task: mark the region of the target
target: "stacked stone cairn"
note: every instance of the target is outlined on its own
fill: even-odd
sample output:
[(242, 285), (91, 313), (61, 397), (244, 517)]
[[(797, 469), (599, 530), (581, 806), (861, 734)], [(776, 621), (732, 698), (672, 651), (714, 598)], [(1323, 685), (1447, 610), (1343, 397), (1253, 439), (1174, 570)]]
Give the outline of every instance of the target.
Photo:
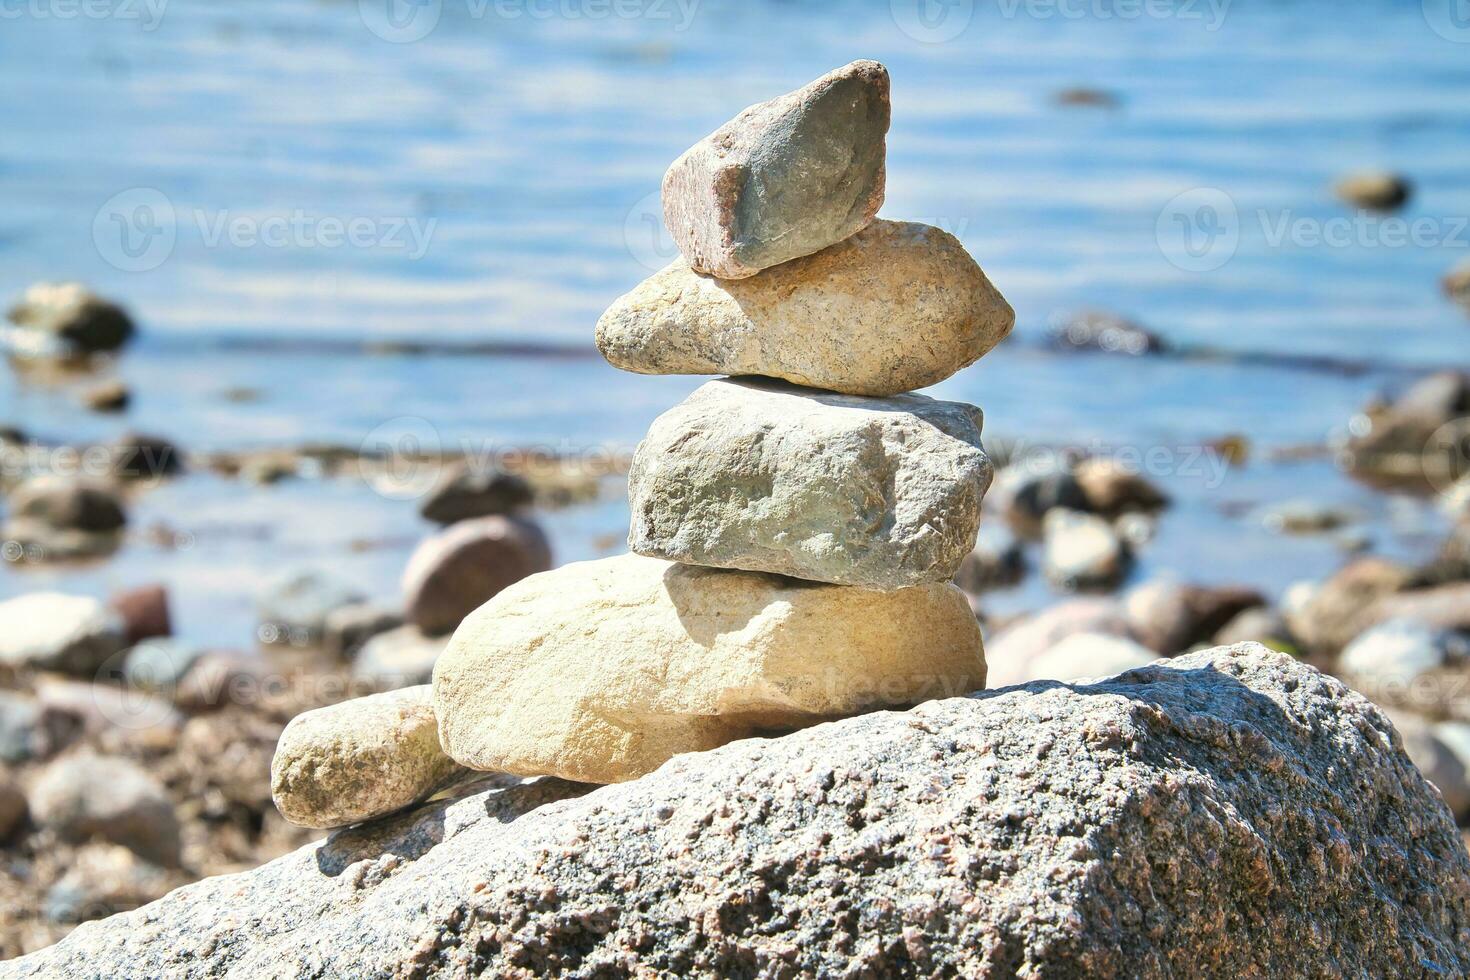
[(884, 197), (890, 78), (882, 64), (857, 60), (789, 94), (747, 109), (676, 159), (662, 182), (665, 220), (683, 255), (613, 304), (597, 324), (597, 344), (612, 365), (643, 374), (722, 374), (655, 421), (631, 463), (629, 555), (566, 565), (510, 585), (463, 620), (435, 666), (432, 684), (309, 711), (286, 728), (272, 770), (277, 804), (289, 820), (320, 828), (353, 822), (411, 804), (474, 769), (606, 784), (638, 778), (677, 755), (871, 710), (966, 693), (984, 686), (985, 665), (979, 629), (964, 594), (950, 582), (974, 544), (992, 467), (982, 447), (980, 409), (912, 394), (976, 361), (1010, 332), (1014, 312), (954, 237), (935, 227), (875, 219)]

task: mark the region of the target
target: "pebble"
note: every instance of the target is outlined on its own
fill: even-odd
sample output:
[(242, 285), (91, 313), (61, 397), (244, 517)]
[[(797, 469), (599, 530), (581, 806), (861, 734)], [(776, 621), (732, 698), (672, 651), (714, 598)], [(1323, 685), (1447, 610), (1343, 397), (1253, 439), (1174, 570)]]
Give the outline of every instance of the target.
[(119, 616), (96, 599), (43, 591), (0, 602), (0, 662), (14, 668), (34, 670), (52, 670), (90, 677), (125, 646), (124, 626)]
[(1273, 649), (1290, 651), (1296, 646), (1285, 619), (1279, 610), (1266, 606), (1244, 609), (1226, 623), (1216, 632), (1211, 641), (1213, 645), (1228, 646), (1243, 642), (1258, 642)]
[(1048, 512), (1058, 508), (1085, 512), (1090, 505), (1071, 465), (1056, 456), (1046, 455), (1025, 459), (1004, 468), (997, 477), (992, 498), (993, 504), (1006, 515), (1007, 521), (1016, 532), (1028, 538), (1040, 536), (1043, 520)]
[(989, 684), (993, 687), (1021, 683), (1024, 673), (1014, 669), (1035, 659), (1067, 637), (1076, 633), (1099, 633), (1127, 638), (1128, 628), (1122, 605), (1117, 599), (1086, 596), (1063, 600), (1031, 616), (1014, 621), (987, 643), (986, 654), (990, 669)]
[(178, 882), (168, 871), (142, 859), (126, 847), (101, 842), (88, 844), (76, 850), (66, 871), (46, 893), (44, 913), (47, 919), (57, 924), (73, 924), (90, 921), (134, 909), (162, 897)]
[(13, 764), (48, 755), (55, 748), (43, 722), (43, 710), (32, 697), (15, 692), (0, 690), (0, 760)]
[[(1158, 654), (1126, 638), (1105, 633), (1078, 632), (1070, 635), (1039, 655), (1021, 664), (1001, 664), (992, 654), (993, 670), (1010, 684), (1025, 683), (1038, 680), (1052, 680), (1068, 682), (1109, 677), (1127, 670), (1146, 665), (1158, 659)], [(992, 687), (999, 683), (992, 680)]]
[(1043, 568), (1047, 577), (1057, 588), (1068, 591), (1108, 590), (1119, 584), (1126, 576), (1132, 565), (1132, 552), (1107, 521), (1095, 515), (1057, 508), (1048, 512), (1043, 523)]
[(101, 413), (112, 413), (124, 411), (131, 401), (131, 392), (125, 384), (116, 380), (108, 380), (100, 383), (85, 390), (82, 396), (83, 403), (90, 410)]
[(614, 302), (598, 321), (596, 335), (599, 350), (617, 368), (645, 374), (719, 374), (772, 376), (807, 386), (854, 395), (889, 396), (936, 384), (979, 359), (1012, 331), (1015, 313), (954, 236), (928, 225), (877, 220), (850, 238), (814, 254), (739, 280), (724, 281), (696, 273), (680, 259)]
[(256, 598), (257, 615), (260, 623), (259, 639), (267, 645), (288, 644), (302, 646), (321, 642), (325, 634), (328, 617), (336, 610), (364, 602), (365, 596), (355, 585), (330, 573), (316, 570), (299, 570), (286, 573), (268, 584)]
[(149, 584), (116, 592), (108, 599), (108, 605), (122, 618), (126, 643), (133, 645), (147, 639), (171, 636), (172, 626), (167, 587), (161, 584)]
[(985, 671), (979, 629), (962, 591), (949, 584), (925, 585), (888, 593), (800, 582), (772, 575), (714, 569), (627, 555), (566, 566), (510, 587), (465, 620), (434, 668), (434, 701), (444, 747), (452, 757), (469, 768), (604, 783), (638, 778), (681, 752), (704, 750), (763, 731), (789, 729), (864, 711), (968, 693), (983, 686)]
[(415, 625), (406, 625), (375, 635), (360, 648), (353, 659), (352, 674), (354, 680), (374, 690), (385, 691), (429, 683), (435, 663), (449, 642), (448, 635), (426, 636)]
[(884, 200), (886, 143), (890, 114), (888, 72), (881, 64), (863, 59), (826, 74), (798, 90), (748, 108), (682, 154), (666, 172), (661, 190), (665, 223), (680, 251), (694, 270), (728, 279), (745, 278), (769, 267), (819, 251), (858, 232), (873, 219)]
[(982, 415), (974, 406), (906, 394), (883, 400), (816, 392), (773, 381), (710, 381), (655, 421), (634, 456), (628, 479), (632, 521), (628, 547), (639, 554), (699, 565), (770, 572), (806, 580), (884, 590), (952, 580), (975, 543), (982, 501), (993, 471), (981, 444)]
[(109, 486), (95, 482), (55, 476), (40, 476), (27, 481), (12, 493), (9, 500), (9, 514), (14, 519), (40, 522), (54, 529), (93, 532), (113, 532), (125, 527), (126, 517), (120, 495)]
[(1124, 609), (1130, 631), (1145, 647), (1164, 655), (1175, 655), (1207, 641), (1241, 612), (1264, 604), (1264, 597), (1257, 591), (1243, 587), (1206, 587), (1185, 584), (1169, 579), (1158, 579), (1134, 587), (1124, 598)]
[(530, 506), (535, 498), (534, 488), (524, 477), (498, 468), (477, 466), (461, 463), (450, 467), (440, 482), (423, 501), (419, 512), (425, 519), (441, 525), (488, 516), (514, 514)]
[(356, 651), (377, 635), (396, 629), (405, 622), (401, 610), (372, 602), (361, 602), (332, 609), (325, 618), (322, 645), (325, 650), (342, 659), (350, 659)]
[(123, 671), (124, 679), (129, 686), (142, 690), (172, 692), (190, 669), (206, 652), (201, 648), (168, 638), (153, 638), (136, 645), (127, 653)]
[(0, 770), (0, 844), (13, 840), (26, 823), (28, 812), (28, 804), (24, 793), (13, 777), (7, 772)]
[(1154, 513), (1168, 506), (1169, 498), (1140, 473), (1114, 460), (1096, 457), (1079, 461), (1073, 469), (1073, 475), (1085, 502), (1084, 510), (1111, 518), (1115, 518), (1125, 513)]
[(282, 734), (271, 765), (271, 790), (276, 806), (287, 820), (299, 826), (324, 829), (344, 826), (395, 811), (430, 796), (464, 771), (441, 750), (430, 686), (424, 685), (347, 701), (303, 713), (289, 723)]
[(1442, 797), (1457, 821), (1462, 822), (1470, 817), (1470, 781), (1463, 761), (1439, 735), (1439, 726), (1434, 726), (1421, 717), (1383, 708), (1392, 721), (1402, 741), (1405, 753), (1427, 780), (1438, 788)]
[(1296, 500), (1273, 505), (1261, 512), (1260, 521), (1267, 530), (1277, 533), (1299, 535), (1319, 534), (1337, 530), (1351, 524), (1357, 519), (1357, 515), (1347, 509), (1326, 503), (1308, 500)]
[(1459, 303), (1470, 306), (1470, 262), (1464, 262), (1454, 268), (1443, 277), (1442, 285), (1445, 295)]
[(171, 802), (155, 779), (130, 759), (87, 754), (66, 757), (52, 762), (34, 785), (30, 794), (30, 808), (37, 825), (55, 833), (61, 839), (79, 843), (96, 837), (127, 847), (146, 860), (169, 867), (178, 866), (180, 855), (180, 828)]
[(1408, 179), (1400, 175), (1381, 171), (1366, 171), (1348, 175), (1338, 181), (1334, 188), (1335, 194), (1343, 201), (1360, 208), (1383, 211), (1393, 211), (1403, 206), (1409, 199), (1412, 193), (1412, 186)]
[(116, 478), (126, 481), (141, 482), (150, 482), (178, 475), (185, 469), (184, 452), (168, 439), (159, 436), (137, 433), (126, 433), (108, 446), (111, 471)]
[(1365, 631), (1344, 648), (1337, 662), (1337, 671), (1344, 680), (1372, 699), (1392, 703), (1402, 703), (1414, 694), (1411, 686), (1419, 678), (1465, 655), (1467, 651), (1464, 639), (1416, 620), (1404, 618), (1385, 621)]
[(71, 353), (85, 354), (117, 350), (129, 341), (135, 332), (131, 318), (119, 305), (98, 296), (83, 285), (75, 282), (43, 283), (32, 285), (8, 312), (8, 317), (17, 327), (38, 332), (60, 340)]
[(423, 541), (410, 558), (402, 577), (406, 619), (428, 635), (435, 636), (453, 632), (463, 618), (508, 586), (551, 567), (551, 551), (544, 532), (531, 518), (496, 515), (457, 523)]
[(976, 595), (989, 591), (1007, 588), (1019, 584), (1024, 577), (1026, 569), (1024, 549), (1019, 539), (1003, 525), (981, 523), (974, 549), (963, 560), (954, 580), (956, 585), (969, 594)]
[(1084, 311), (1057, 322), (1052, 329), (1051, 337), (1053, 345), (1065, 349), (1130, 355), (1134, 356), (1162, 352), (1167, 346), (1160, 337), (1138, 324), (1113, 314), (1097, 311)]

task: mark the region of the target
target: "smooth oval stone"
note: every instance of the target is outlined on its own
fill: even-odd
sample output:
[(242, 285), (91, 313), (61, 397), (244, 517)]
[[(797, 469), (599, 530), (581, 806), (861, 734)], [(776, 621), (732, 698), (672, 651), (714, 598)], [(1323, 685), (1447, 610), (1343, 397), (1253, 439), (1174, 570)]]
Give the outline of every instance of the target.
[(402, 578), (407, 620), (432, 637), (452, 632), (465, 616), (507, 586), (531, 574), (549, 569), (551, 561), (550, 547), (540, 526), (526, 517), (494, 516), (459, 522), (423, 541), (412, 555)]
[(708, 749), (765, 731), (787, 730), (858, 712), (968, 693), (984, 686), (985, 670), (979, 628), (962, 592), (950, 585), (928, 585), (887, 593), (801, 582), (771, 575), (704, 568), (626, 555), (565, 566), (513, 585), (466, 618), (435, 667), (433, 686), (442, 744), (453, 758), (471, 768), (603, 783), (632, 779), (651, 771), (676, 754)]
[(628, 545), (635, 553), (701, 565), (771, 572), (808, 580), (886, 590), (952, 579), (975, 544), (982, 498), (992, 479), (992, 466), (980, 442), (982, 415), (974, 406), (909, 395), (880, 400), (822, 393), (774, 382), (722, 381), (708, 383), (655, 421), (635, 454), (628, 479), (632, 519)]
[(294, 718), (283, 731), (271, 764), (272, 796), (281, 814), (294, 825), (323, 829), (343, 826), (389, 813), (428, 797), (451, 781), (461, 770), (440, 748), (429, 685), (421, 685), (343, 702), (303, 713)]
[(954, 236), (928, 225), (878, 220), (842, 243), (742, 280), (728, 281), (701, 274), (679, 259), (620, 298), (598, 320), (596, 337), (599, 348), (612, 365), (635, 373), (762, 375), (847, 394), (888, 396), (936, 384), (979, 359), (1012, 331), (1015, 313)]
[(880, 63), (861, 59), (824, 75), (803, 88), (748, 108), (686, 151), (669, 167), (662, 184), (664, 220), (677, 246), (695, 270), (730, 279), (744, 278), (768, 267), (816, 252), (857, 232), (871, 221), (884, 201), (886, 138), (890, 118), (889, 75)]

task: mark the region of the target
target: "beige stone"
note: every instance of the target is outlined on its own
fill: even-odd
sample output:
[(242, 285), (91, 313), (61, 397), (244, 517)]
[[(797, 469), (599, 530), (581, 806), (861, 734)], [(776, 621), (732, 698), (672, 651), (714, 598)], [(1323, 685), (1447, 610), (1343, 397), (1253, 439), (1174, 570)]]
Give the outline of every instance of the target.
[(301, 827), (326, 828), (344, 826), (394, 811), (427, 797), (454, 779), (461, 769), (441, 751), (429, 685), (423, 685), (343, 702), (297, 715), (284, 729), (271, 764), (271, 789), (276, 806), (287, 820)]
[(962, 592), (948, 584), (925, 585), (888, 593), (803, 582), (772, 575), (681, 565), (634, 554), (565, 566), (513, 585), (466, 618), (435, 667), (433, 688), (442, 744), (454, 760), (472, 768), (604, 783), (637, 778), (679, 753), (707, 750), (733, 740), (766, 732), (787, 730), (870, 709), (968, 693), (984, 686), (985, 670), (979, 630)]
[(636, 373), (762, 375), (841, 393), (886, 396), (934, 385), (979, 359), (1012, 331), (1015, 313), (954, 236), (925, 224), (879, 220), (850, 238), (815, 254), (765, 270), (747, 279), (728, 281), (697, 273), (681, 258), (615, 301), (597, 322), (598, 347), (613, 366)]

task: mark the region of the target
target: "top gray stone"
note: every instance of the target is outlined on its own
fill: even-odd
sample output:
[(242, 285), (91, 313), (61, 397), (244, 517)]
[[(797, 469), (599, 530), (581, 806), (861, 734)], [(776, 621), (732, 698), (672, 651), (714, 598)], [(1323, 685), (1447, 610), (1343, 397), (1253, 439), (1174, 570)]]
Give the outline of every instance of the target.
[(116, 978), (577, 976), (1074, 977), (1446, 977), (1470, 975), (1470, 862), (1447, 807), (1411, 763), (1384, 713), (1331, 677), (1253, 644), (1185, 656), (1086, 686), (1043, 682), (825, 724), (779, 739), (750, 739), (674, 759), (644, 778), (591, 791), (548, 778), (478, 792), (333, 835), (248, 873), (204, 879), (142, 909), (81, 927), (55, 947), (0, 965), (0, 977)]
[(837, 243), (867, 226), (884, 202), (886, 137), (890, 116), (888, 72), (876, 61), (859, 60), (835, 70), (793, 92), (749, 108), (680, 155), (664, 176), (662, 191), (665, 224), (693, 270), (736, 280)]

